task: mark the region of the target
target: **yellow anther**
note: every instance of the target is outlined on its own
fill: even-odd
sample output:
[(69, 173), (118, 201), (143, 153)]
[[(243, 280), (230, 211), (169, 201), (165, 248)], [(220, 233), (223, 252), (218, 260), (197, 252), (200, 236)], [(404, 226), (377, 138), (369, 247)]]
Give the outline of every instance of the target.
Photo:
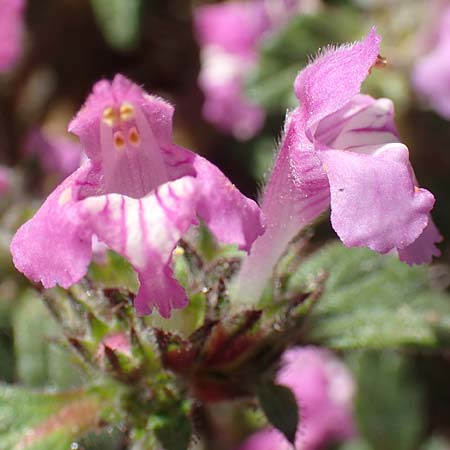
[(125, 148), (126, 144), (125, 138), (122, 132), (120, 131), (116, 131), (114, 134), (114, 145), (116, 149), (121, 150)]
[(117, 119), (116, 111), (111, 107), (107, 107), (103, 112), (103, 122), (109, 126), (112, 127), (115, 123)]
[(123, 102), (120, 108), (120, 117), (122, 121), (128, 121), (134, 118), (134, 114), (135, 112), (134, 107), (131, 103), (127, 102)]
[(139, 147), (140, 145), (140, 136), (138, 130), (137, 131), (136, 127), (133, 127), (129, 130), (128, 135), (128, 139), (131, 145), (135, 147)]
[(179, 246), (178, 246), (174, 249), (173, 254), (173, 255), (178, 256), (182, 256), (186, 253), (185, 252), (184, 248), (183, 248)]

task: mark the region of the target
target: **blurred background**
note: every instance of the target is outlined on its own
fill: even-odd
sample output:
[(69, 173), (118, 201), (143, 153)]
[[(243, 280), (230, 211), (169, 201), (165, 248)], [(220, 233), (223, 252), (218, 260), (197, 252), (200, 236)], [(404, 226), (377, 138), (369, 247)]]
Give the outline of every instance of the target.
[[(173, 0), (28, 0), (17, 4), (12, 12), (0, 1), (0, 48), (5, 42), (6, 50), (0, 50), (0, 164), (7, 180), (3, 182), (0, 176), (0, 244), (0, 380), (33, 386), (75, 386), (81, 379), (58, 342), (58, 332), (35, 293), (24, 288), (25, 282), (12, 268), (7, 247), (12, 233), (62, 179), (79, 166), (82, 156), (76, 139), (67, 133), (68, 123), (81, 106), (96, 81), (121, 73), (175, 105), (174, 132), (176, 142), (211, 159), (248, 196), (256, 198), (270, 169), (281, 133), (286, 111), (297, 105), (292, 87), (296, 74), (321, 47), (361, 39), (375, 24), (382, 37), (382, 54), (387, 60), (386, 68), (374, 70), (364, 86), (364, 93), (392, 99), (396, 108), (396, 121), (403, 141), (408, 147), (419, 184), (434, 193), (436, 201), (433, 217), (444, 238), (441, 257), (436, 260), (432, 269), (433, 282), (447, 290), (449, 285), (450, 233), (450, 1), (440, 0), (260, 0), (266, 9), (261, 24), (257, 20), (256, 1), (247, 1), (248, 10), (235, 12), (232, 7), (220, 18), (207, 15), (206, 6), (230, 4), (237, 2)], [(450, 353), (438, 351), (424, 358), (418, 352), (408, 357), (407, 370), (390, 355), (385, 370), (408, 378), (408, 382), (394, 387), (399, 413), (403, 417), (411, 404), (420, 403), (420, 414), (404, 424), (405, 429), (418, 428), (417, 436), (382, 444), (381, 448), (396, 450), (421, 448), (434, 449), (450, 448), (443, 438), (450, 435)], [(336, 238), (327, 219), (316, 228), (313, 240), (317, 245)], [(110, 439), (98, 437), (95, 444), (85, 444), (86, 448), (113, 448)], [(376, 359), (366, 362), (368, 372), (375, 371)], [(117, 437), (114, 448), (124, 448)]]

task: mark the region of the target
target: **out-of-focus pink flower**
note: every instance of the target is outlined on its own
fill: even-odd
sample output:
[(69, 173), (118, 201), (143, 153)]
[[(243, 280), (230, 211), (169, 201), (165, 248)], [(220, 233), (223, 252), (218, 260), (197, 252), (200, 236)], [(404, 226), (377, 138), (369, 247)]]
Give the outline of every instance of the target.
[(107, 335), (102, 340), (96, 354), (96, 359), (101, 359), (104, 357), (106, 348), (116, 353), (120, 353), (128, 357), (131, 357), (132, 353), (131, 345), (130, 341), (124, 333), (120, 332)]
[(262, 127), (265, 117), (264, 110), (246, 97), (243, 85), (247, 74), (257, 62), (259, 45), (266, 34), (283, 26), (291, 15), (296, 12), (311, 9), (313, 2), (305, 0), (251, 0), (246, 2), (231, 2), (199, 7), (195, 13), (195, 26), (201, 49), (202, 68), (199, 78), (199, 84), (205, 95), (205, 102), (203, 108), (204, 117), (224, 131), (232, 134), (239, 139), (248, 139), (255, 135)]
[(399, 142), (393, 119), (393, 105), (387, 98), (377, 100), (359, 93), (361, 84), (377, 60), (380, 38), (373, 29), (364, 41), (326, 51), (300, 73), (295, 81), (295, 91), (301, 105), (288, 115), (281, 147), (263, 197), (262, 208), (266, 218), (267, 231), (254, 244), (238, 276), (236, 295), (256, 304), (278, 260), (297, 233), (316, 218), (331, 205), (331, 220), (333, 228), (347, 247), (368, 247), (380, 253), (397, 250), (401, 260), (411, 264), (430, 262), (439, 252), (435, 245), (441, 238), (430, 216), (435, 197), (427, 190), (419, 188), (408, 158), (408, 149)]
[(65, 178), (75, 171), (80, 166), (82, 158), (82, 150), (79, 144), (64, 137), (52, 137), (45, 134), (37, 129), (33, 129), (28, 135), (26, 140), (24, 149), (26, 154), (36, 158), (39, 162), (42, 168), (46, 173), (55, 175), (61, 180)]
[[(291, 388), (299, 404), (301, 420), (299, 424), (295, 446), (295, 450), (318, 450), (328, 444), (347, 440), (355, 436), (355, 427), (352, 416), (352, 399), (354, 388), (353, 380), (348, 370), (339, 360), (326, 350), (310, 347), (303, 348), (298, 347), (287, 351), (283, 357), (283, 365), (277, 377), (278, 382)], [(260, 431), (251, 436), (240, 446), (238, 450), (292, 450), (292, 446), (281, 433), (276, 430), (269, 428)]]
[(450, 7), (448, 3), (444, 9), (441, 4), (439, 19), (436, 24), (437, 32), (435, 28), (429, 33), (433, 33), (433, 37), (428, 53), (420, 59), (414, 69), (412, 77), (413, 86), (430, 104), (435, 110), (445, 118), (450, 119), (450, 17)]
[(0, 72), (6, 71), (12, 68), (16, 63), (21, 53), (22, 47), (22, 42), (24, 27), (24, 19), (23, 17), (25, 5), (25, 0), (0, 0)]
[(171, 259), (173, 250), (187, 229), (201, 217), (220, 241), (237, 244), (241, 249), (248, 250), (251, 244), (262, 231), (260, 211), (255, 202), (243, 196), (217, 168), (202, 157), (172, 143), (172, 122), (173, 108), (161, 99), (147, 94), (140, 87), (118, 74), (112, 82), (101, 81), (96, 84), (86, 103), (70, 125), (69, 130), (78, 136), (89, 159), (79, 169), (56, 188), (33, 218), (19, 229), (12, 241), (11, 247), (14, 263), (26, 276), (48, 288), (58, 284), (67, 288), (82, 278), (92, 257), (92, 238), (95, 234), (100, 241), (129, 260), (137, 272), (141, 286), (134, 301), (139, 314), (149, 314), (155, 306), (163, 317), (169, 317), (172, 309), (186, 307), (187, 299), (184, 290), (172, 276)]

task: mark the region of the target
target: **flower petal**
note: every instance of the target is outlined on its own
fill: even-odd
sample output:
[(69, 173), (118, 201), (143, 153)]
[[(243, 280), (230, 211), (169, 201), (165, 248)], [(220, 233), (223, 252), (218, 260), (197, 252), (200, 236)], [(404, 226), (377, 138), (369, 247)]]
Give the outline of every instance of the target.
[(173, 108), (161, 99), (147, 94), (138, 86), (121, 75), (117, 75), (111, 83), (104, 80), (96, 83), (84, 106), (69, 126), (69, 131), (78, 135), (86, 152), (91, 159), (101, 163), (105, 179), (106, 192), (118, 193), (136, 198), (144, 196), (168, 179), (161, 151), (161, 146), (170, 144), (172, 137), (172, 120)]
[(396, 248), (404, 248), (416, 240), (428, 223), (429, 213), (434, 203), (434, 197), (427, 190), (415, 188), (414, 182), (408, 159), (408, 150), (403, 144), (387, 144), (373, 156), (337, 150), (319, 151), (318, 155), (322, 162), (327, 173), (331, 192), (331, 219), (333, 227), (346, 246), (366, 246), (382, 254)]
[(241, 249), (248, 251), (252, 243), (263, 231), (261, 212), (257, 204), (252, 200), (244, 196), (216, 166), (204, 158), (182, 147), (173, 144), (163, 149), (165, 162), (169, 178), (173, 180), (183, 176), (194, 176), (197, 190), (197, 214), (202, 218), (219, 241), (224, 243), (235, 244)]
[[(282, 366), (276, 377), (277, 382), (290, 388), (294, 394), (300, 406), (301, 418), (298, 427), (295, 448), (305, 450), (315, 450), (321, 448), (327, 448), (327, 444), (334, 443), (347, 440), (355, 435), (355, 426), (352, 414), (352, 400), (354, 389), (354, 382), (349, 371), (336, 357), (326, 350), (313, 347), (294, 347), (284, 353), (282, 360)], [(238, 449), (243, 450), (288, 450), (293, 448), (280, 432), (272, 428), (266, 428), (250, 436)]]
[(404, 262), (408, 263), (410, 265), (431, 263), (433, 256), (438, 257), (441, 253), (435, 244), (442, 241), (443, 239), (432, 219), (430, 218), (427, 226), (419, 237), (410, 245), (402, 249), (398, 250), (399, 259)]
[(351, 150), (357, 152), (370, 154), (377, 150), (376, 149), (384, 144), (398, 142), (399, 138), (394, 122), (394, 108), (392, 102), (388, 98), (376, 99), (366, 95), (358, 94), (351, 99), (344, 107), (320, 121), (314, 135), (315, 141), (330, 148), (342, 150)]
[(307, 117), (307, 130), (313, 127), (321, 120), (345, 106), (355, 95), (359, 94), (361, 85), (375, 62), (379, 52), (380, 38), (374, 27), (365, 39), (350, 46), (342, 46), (335, 49), (333, 48), (325, 52), (299, 73), (294, 86), (296, 94)]
[(291, 240), (307, 225), (317, 218), (329, 206), (329, 188), (327, 176), (322, 167), (322, 163), (317, 157), (311, 142), (306, 137), (304, 131), (304, 120), (301, 112), (298, 108), (286, 118), (285, 135), (263, 198), (262, 209), (265, 218), (266, 232), (255, 241), (247, 258), (245, 258), (232, 290), (232, 298), (237, 302), (248, 305), (256, 305), (267, 283), (273, 275), (274, 268)]
[(56, 137), (48, 136), (38, 129), (32, 129), (28, 135), (25, 144), (25, 151), (28, 155), (36, 157), (44, 171), (50, 174), (54, 174), (63, 179), (75, 171), (80, 165), (82, 158), (82, 153), (81, 146), (77, 143), (70, 140), (62, 136)]
[(141, 286), (135, 301), (137, 311), (141, 314), (149, 314), (155, 306), (163, 317), (169, 317), (172, 308), (181, 308), (187, 304), (186, 294), (177, 281), (173, 280), (170, 264), (172, 252), (180, 238), (195, 220), (195, 209), (197, 198), (195, 179), (191, 177), (185, 177), (161, 186), (155, 191), (140, 200), (116, 194), (88, 198), (79, 203), (80, 213), (86, 221), (86, 225), (104, 242), (112, 249), (129, 260), (138, 273)]
[(21, 52), (22, 46), (22, 38), (24, 26), (24, 18), (25, 0), (4, 0), (0, 2), (0, 72), (6, 71), (12, 68), (16, 64)]
[(98, 168), (87, 162), (55, 189), (32, 219), (25, 223), (17, 232), (13, 238), (10, 248), (16, 268), (35, 282), (41, 282), (46, 289), (58, 284), (66, 288), (77, 282), (84, 276), (91, 258), (91, 246), (92, 234), (78, 215), (76, 209), (77, 199), (82, 195), (88, 192), (93, 192), (101, 187), (96, 181), (96, 175)]
[(193, 166), (197, 172), (196, 181), (198, 192), (197, 214), (202, 218), (219, 241), (237, 245), (240, 249), (248, 251), (255, 240), (263, 231), (261, 212), (257, 204), (252, 200), (244, 196), (217, 167), (199, 155), (195, 155)]
[(261, 35), (267, 30), (270, 25), (263, 6), (261, 2), (231, 2), (214, 5), (203, 6), (196, 9), (195, 16), (195, 27), (199, 41), (202, 46), (214, 46), (219, 47), (229, 53), (248, 56), (253, 55)]

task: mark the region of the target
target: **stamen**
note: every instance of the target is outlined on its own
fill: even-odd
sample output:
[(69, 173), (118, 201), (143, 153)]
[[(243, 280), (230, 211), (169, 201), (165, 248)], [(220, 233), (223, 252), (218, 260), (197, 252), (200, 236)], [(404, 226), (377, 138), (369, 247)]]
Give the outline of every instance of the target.
[(103, 122), (108, 125), (108, 126), (113, 127), (117, 119), (116, 111), (111, 107), (107, 107), (103, 112)]
[(126, 143), (125, 138), (122, 132), (120, 131), (116, 131), (114, 134), (114, 145), (117, 150), (123, 150), (125, 147)]
[(141, 146), (140, 145), (140, 136), (138, 130), (137, 131), (136, 127), (132, 127), (129, 131), (128, 135), (128, 139), (132, 146), (137, 147)]
[(388, 63), (387, 58), (384, 57), (380, 55), (378, 55), (376, 60), (375, 62), (369, 70), (369, 74), (373, 68), (382, 69), (386, 67)]
[(134, 107), (131, 103), (127, 102), (122, 103), (122, 104), (120, 108), (120, 117), (122, 121), (128, 121), (134, 118)]

